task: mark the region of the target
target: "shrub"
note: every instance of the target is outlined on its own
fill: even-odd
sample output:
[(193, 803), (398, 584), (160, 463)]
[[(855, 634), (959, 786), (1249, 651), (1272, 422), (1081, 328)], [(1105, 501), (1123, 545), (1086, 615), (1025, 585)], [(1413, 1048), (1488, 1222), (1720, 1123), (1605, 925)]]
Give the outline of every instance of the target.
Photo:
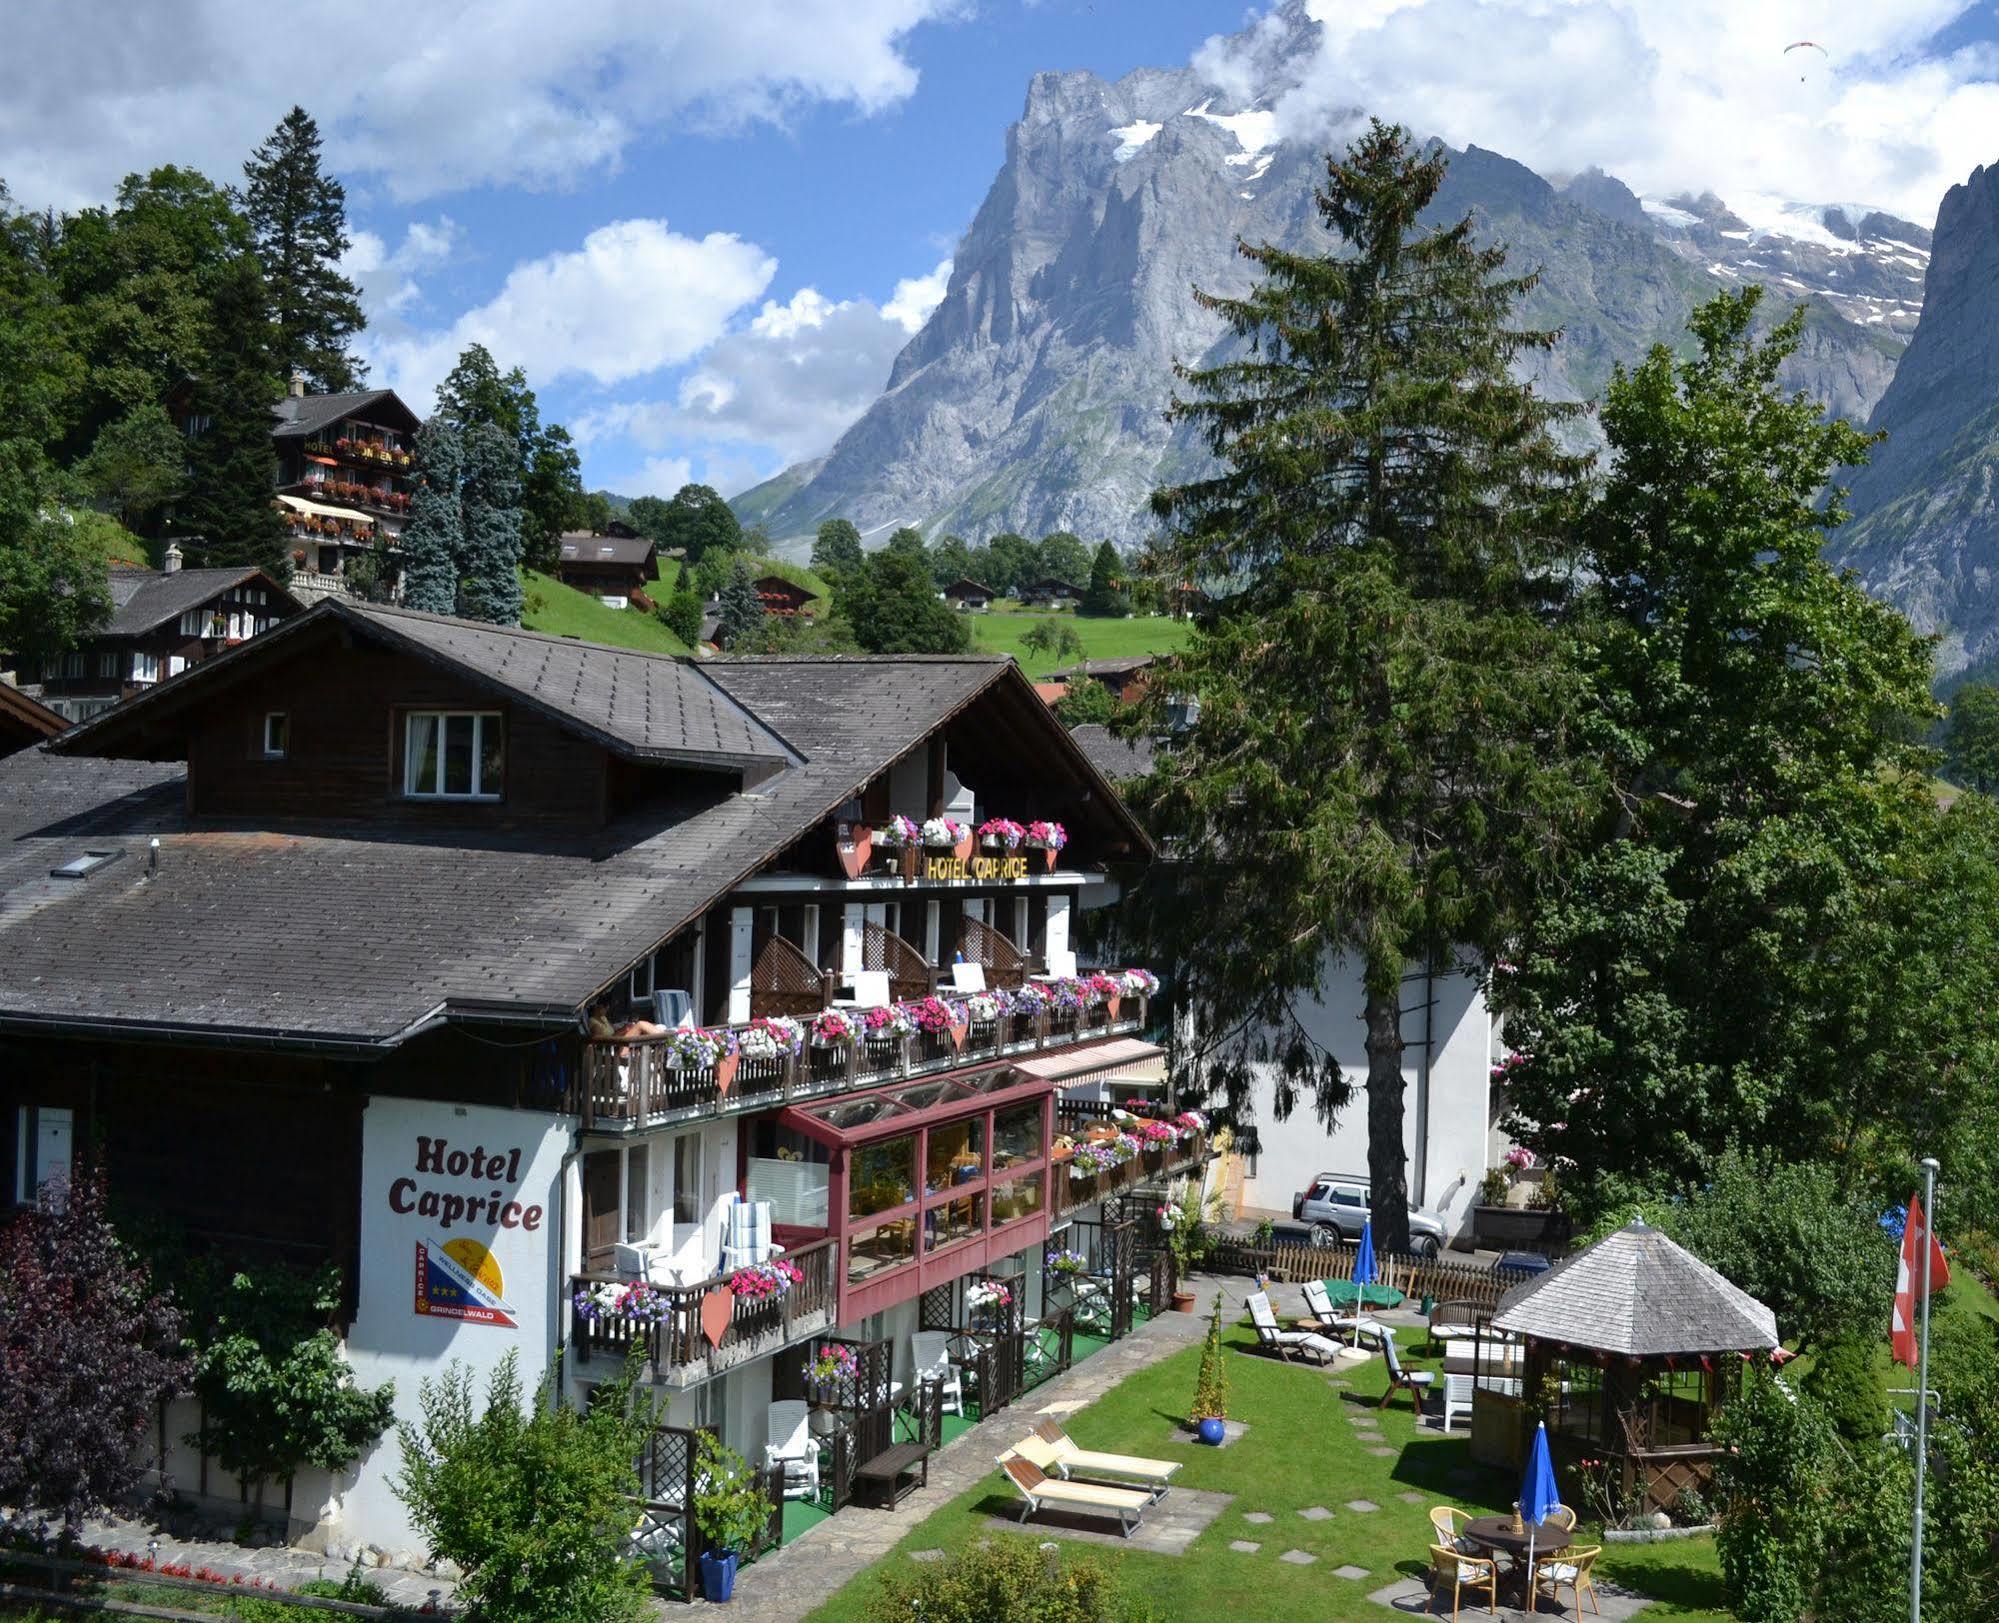
[(880, 1593), (866, 1615), (870, 1623), (900, 1623), (917, 1616), (929, 1623), (1014, 1623), (1021, 1618), (1037, 1623), (1157, 1623), (1160, 1613), (1124, 1588), (1114, 1566), (1081, 1556), (1062, 1561), (1057, 1554), (1044, 1555), (1032, 1540), (1010, 1535), (995, 1535), (967, 1545), (948, 1560), (928, 1566), (915, 1575), (884, 1574)]
[(1200, 1362), (1195, 1395), (1189, 1418), (1196, 1422), (1206, 1418), (1227, 1419), (1228, 1380), (1221, 1338), (1223, 1293), (1218, 1291)]
[(733, 1552), (746, 1559), (756, 1552), (771, 1518), (772, 1504), (744, 1459), (710, 1433), (701, 1432), (697, 1444), (697, 1485), (694, 1497), (694, 1516), (706, 1546), (719, 1553)]
[(1876, 1344), (1855, 1338), (1842, 1338), (1827, 1345), (1805, 1381), (1805, 1387), (1824, 1407), (1830, 1420), (1839, 1433), (1855, 1443), (1876, 1443), (1889, 1427), (1888, 1409), (1876, 1357)]

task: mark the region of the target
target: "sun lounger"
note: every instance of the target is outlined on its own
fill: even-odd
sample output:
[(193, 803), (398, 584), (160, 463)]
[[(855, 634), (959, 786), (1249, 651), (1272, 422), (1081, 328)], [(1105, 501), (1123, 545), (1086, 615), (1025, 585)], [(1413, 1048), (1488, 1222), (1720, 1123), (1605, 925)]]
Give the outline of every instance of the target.
[(1144, 1509), (1153, 1502), (1152, 1494), (1139, 1490), (1052, 1478), (1031, 1461), (1021, 1457), (1000, 1457), (1002, 1469), (1023, 1500), (1021, 1521), (1050, 1507), (1119, 1518), (1122, 1537), (1129, 1537), (1139, 1524)]
[(1060, 1477), (1103, 1475), (1134, 1478), (1146, 1485), (1155, 1499), (1163, 1496), (1181, 1462), (1082, 1449), (1054, 1422), (1044, 1422), (1010, 1452), (1030, 1461), (1045, 1472)]
[(1324, 1281), (1309, 1281), (1302, 1290), (1308, 1312), (1316, 1319), (1320, 1329), (1352, 1332), (1377, 1337), (1385, 1330), (1382, 1322), (1363, 1312), (1346, 1312), (1334, 1306)]
[(1252, 1292), (1247, 1299), (1255, 1328), (1262, 1346), (1277, 1353), (1285, 1361), (1292, 1361), (1294, 1354), (1307, 1355), (1323, 1363), (1335, 1358), (1340, 1350), (1336, 1344), (1316, 1332), (1284, 1331), (1279, 1326), (1266, 1292)]

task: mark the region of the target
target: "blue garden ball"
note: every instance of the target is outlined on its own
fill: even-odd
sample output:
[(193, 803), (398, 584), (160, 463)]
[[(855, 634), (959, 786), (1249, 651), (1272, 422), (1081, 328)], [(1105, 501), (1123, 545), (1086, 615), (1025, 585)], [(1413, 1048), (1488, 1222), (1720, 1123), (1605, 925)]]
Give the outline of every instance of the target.
[(1199, 1421), (1198, 1434), (1201, 1441), (1211, 1445), (1220, 1445), (1224, 1439), (1225, 1433), (1224, 1421), (1216, 1417), (1208, 1417)]

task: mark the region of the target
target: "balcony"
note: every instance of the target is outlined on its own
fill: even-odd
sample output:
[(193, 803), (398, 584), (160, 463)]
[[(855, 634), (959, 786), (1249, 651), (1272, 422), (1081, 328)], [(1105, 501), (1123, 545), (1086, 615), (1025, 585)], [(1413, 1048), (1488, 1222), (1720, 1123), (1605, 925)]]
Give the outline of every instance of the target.
[[(763, 1110), (792, 1102), (1044, 1052), (1096, 1039), (1138, 1033), (1146, 1023), (1149, 994), (1140, 990), (1109, 996), (1080, 981), (1032, 983), (1018, 990), (892, 1003), (879, 1009), (824, 1009), (814, 1018), (765, 1018), (736, 1026), (585, 1042), (581, 1084), (572, 1089), (566, 1108), (582, 1117), (586, 1131), (630, 1132), (712, 1116)], [(1143, 971), (1117, 971), (1110, 978), (1136, 980)]]
[[(643, 1347), (654, 1383), (677, 1388), (692, 1386), (734, 1366), (832, 1328), (837, 1307), (840, 1275), (838, 1239), (824, 1239), (788, 1251), (783, 1258), (799, 1269), (804, 1278), (779, 1297), (758, 1299), (734, 1294), (727, 1274), (684, 1286), (651, 1285), (615, 1274), (587, 1273), (572, 1276), (570, 1299), (571, 1338), (580, 1361), (601, 1355), (621, 1363), (635, 1342)], [(711, 1340), (705, 1325), (711, 1300), (719, 1296), (714, 1310), (728, 1312), (719, 1340)]]
[(409, 494), (392, 489), (381, 489), (367, 483), (331, 478), (303, 481), (296, 487), (304, 496), (317, 501), (344, 505), (386, 515), (401, 516), (409, 512), (412, 499)]
[(411, 451), (389, 439), (362, 435), (349, 435), (308, 441), (305, 447), (306, 455), (328, 458), (347, 465), (375, 469), (390, 469), (406, 472), (414, 466), (414, 457)]
[(1054, 1199), (1058, 1212), (1086, 1206), (1207, 1159), (1208, 1133), (1205, 1119), (1192, 1112), (1167, 1114), (1164, 1120), (1124, 1111), (1106, 1101), (1063, 1098), (1057, 1100)]

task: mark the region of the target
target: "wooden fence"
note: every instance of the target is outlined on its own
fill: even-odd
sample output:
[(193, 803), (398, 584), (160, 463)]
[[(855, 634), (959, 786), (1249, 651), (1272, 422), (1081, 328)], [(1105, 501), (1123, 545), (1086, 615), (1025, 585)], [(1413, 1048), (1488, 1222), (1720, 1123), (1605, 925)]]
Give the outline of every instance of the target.
[[(1398, 1290), (1414, 1301), (1428, 1295), (1440, 1302), (1462, 1303), (1491, 1313), (1504, 1293), (1532, 1275), (1514, 1270), (1499, 1270), (1442, 1256), (1431, 1258), (1394, 1254), (1376, 1254), (1375, 1283)], [(1202, 1265), (1204, 1271), (1248, 1276), (1267, 1275), (1273, 1282), (1299, 1284), (1313, 1280), (1352, 1279), (1356, 1249), (1351, 1243), (1324, 1247), (1294, 1244), (1262, 1246), (1231, 1240), (1215, 1246)]]

